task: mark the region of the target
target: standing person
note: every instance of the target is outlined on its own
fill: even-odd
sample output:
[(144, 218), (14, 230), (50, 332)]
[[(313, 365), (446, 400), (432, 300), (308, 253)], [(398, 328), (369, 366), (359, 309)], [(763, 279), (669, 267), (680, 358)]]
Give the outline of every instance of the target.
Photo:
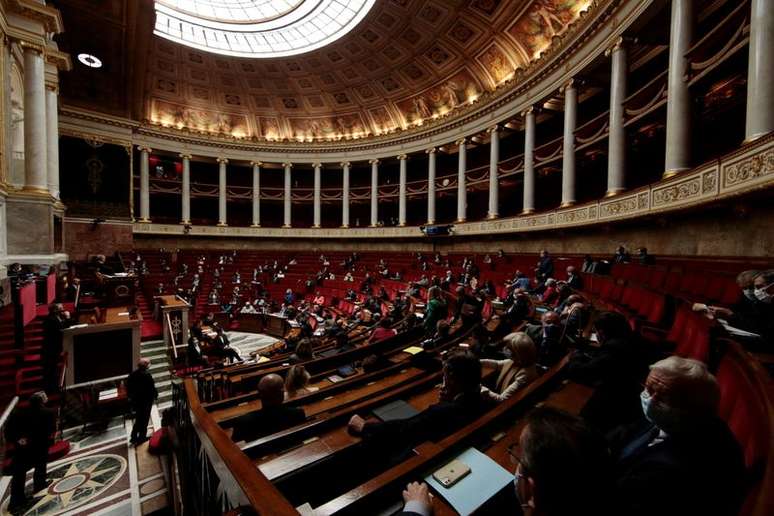
[(43, 324), (43, 331), (44, 335), (42, 359), (45, 390), (50, 393), (59, 391), (59, 380), (57, 377), (57, 366), (63, 349), (62, 338), (63, 340), (62, 331), (72, 325), (69, 312), (65, 311), (62, 304), (58, 303), (54, 303), (49, 306), (49, 313)]
[(148, 439), (146, 434), (152, 406), (158, 395), (154, 380), (149, 371), (150, 359), (142, 358), (137, 365), (137, 369), (128, 376), (127, 383), (127, 392), (132, 408), (135, 413), (135, 420), (131, 433), (130, 442), (137, 446)]
[(7, 441), (14, 443), (15, 451), (11, 467), (12, 476), (11, 485), (11, 497), (8, 508), (11, 513), (15, 513), (24, 507), (28, 500), (25, 493), (25, 483), (27, 471), (34, 467), (33, 484), (35, 493), (47, 487), (46, 470), (49, 449), (56, 426), (56, 416), (53, 410), (45, 407), (47, 400), (46, 392), (40, 391), (33, 394), (30, 398), (28, 407), (16, 410), (11, 417), (5, 431)]
[(428, 289), (428, 301), (424, 316), (423, 324), (426, 334), (431, 334), (436, 330), (436, 326), (438, 321), (447, 317), (447, 305), (443, 298), (442, 288), (435, 286)]

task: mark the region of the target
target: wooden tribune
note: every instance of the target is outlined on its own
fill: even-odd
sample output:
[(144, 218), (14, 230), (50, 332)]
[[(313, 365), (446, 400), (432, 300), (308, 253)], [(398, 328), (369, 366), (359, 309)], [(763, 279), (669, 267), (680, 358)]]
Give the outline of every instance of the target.
[(65, 387), (72, 388), (125, 378), (132, 370), (140, 358), (141, 320), (139, 313), (135, 319), (130, 318), (128, 306), (108, 308), (105, 312), (104, 321), (86, 325), (78, 325), (63, 330), (63, 348), (67, 357), (65, 380)]
[(176, 361), (180, 349), (186, 348), (188, 339), (189, 325), (189, 313), (191, 305), (176, 295), (164, 295), (153, 298), (159, 305), (165, 345), (172, 360)]

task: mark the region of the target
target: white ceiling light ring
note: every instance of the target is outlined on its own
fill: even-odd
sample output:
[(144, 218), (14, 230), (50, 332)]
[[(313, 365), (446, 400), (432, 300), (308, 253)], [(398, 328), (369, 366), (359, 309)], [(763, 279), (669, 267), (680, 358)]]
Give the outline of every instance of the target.
[(102, 67), (103, 65), (102, 61), (94, 55), (86, 53), (80, 53), (77, 57), (78, 61), (87, 67), (97, 69)]

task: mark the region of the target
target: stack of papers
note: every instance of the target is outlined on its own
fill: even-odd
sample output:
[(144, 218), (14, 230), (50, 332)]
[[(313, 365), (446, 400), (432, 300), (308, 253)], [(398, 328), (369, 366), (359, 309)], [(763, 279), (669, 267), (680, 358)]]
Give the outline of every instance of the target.
[(423, 351), (424, 351), (422, 347), (416, 346), (411, 346), (409, 347), (404, 349), (403, 351), (412, 355), (415, 355)]
[(113, 399), (118, 398), (118, 390), (119, 389), (115, 388), (104, 390), (99, 392), (99, 401), (104, 401)]

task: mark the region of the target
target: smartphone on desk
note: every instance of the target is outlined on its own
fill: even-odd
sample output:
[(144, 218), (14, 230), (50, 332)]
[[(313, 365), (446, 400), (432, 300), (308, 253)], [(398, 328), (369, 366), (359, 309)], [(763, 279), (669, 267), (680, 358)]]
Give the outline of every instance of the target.
[(446, 488), (450, 488), (471, 472), (470, 467), (460, 461), (455, 459), (438, 470), (433, 473), (433, 478)]

